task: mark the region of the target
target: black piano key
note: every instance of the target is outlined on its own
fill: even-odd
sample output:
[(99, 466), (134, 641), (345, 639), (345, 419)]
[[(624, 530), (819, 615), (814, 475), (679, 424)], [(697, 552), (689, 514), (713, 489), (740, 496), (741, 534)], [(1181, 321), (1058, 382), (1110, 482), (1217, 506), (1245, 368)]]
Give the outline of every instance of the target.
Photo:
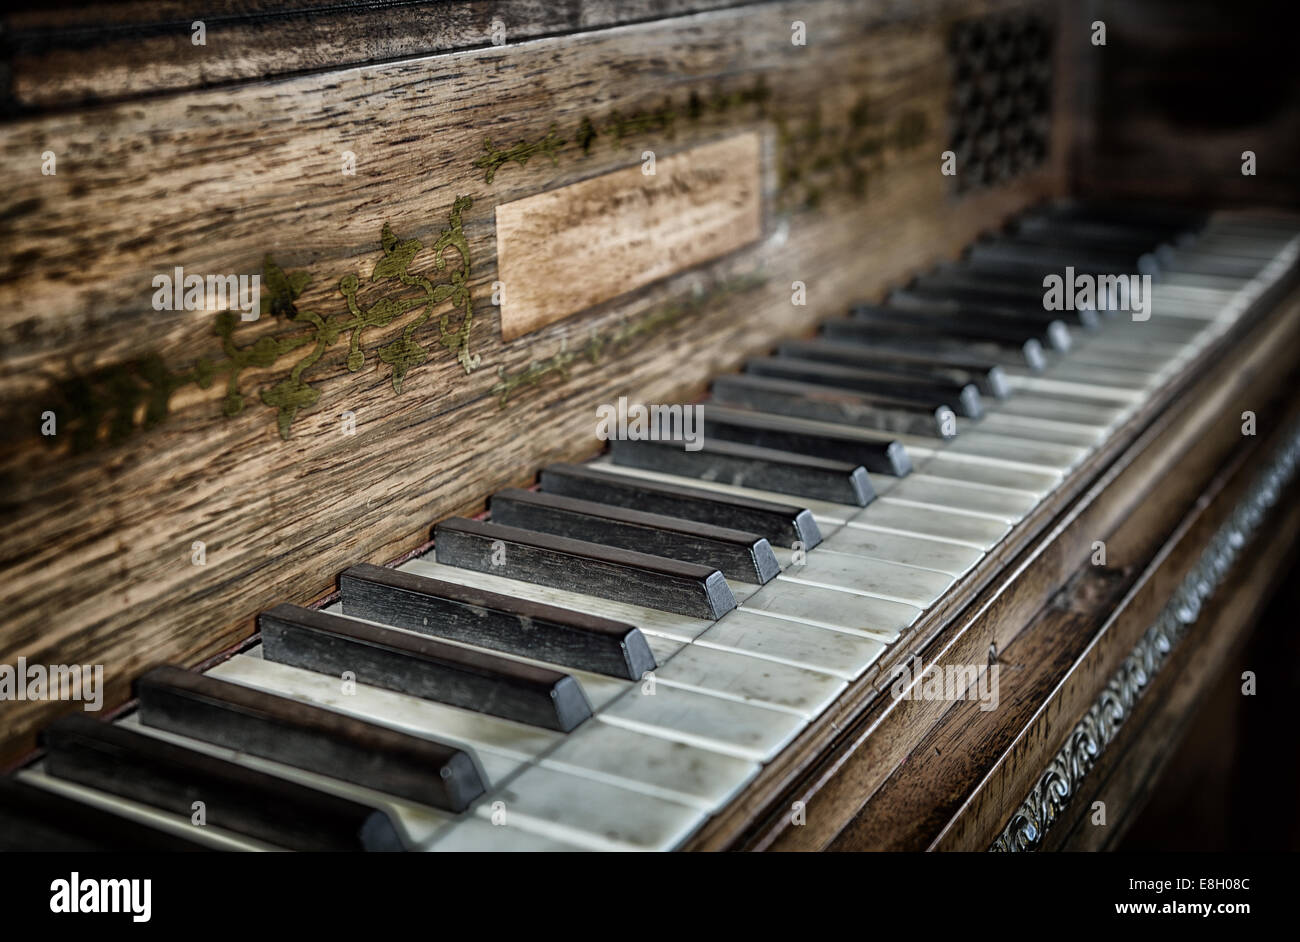
[(462, 812), (485, 788), (472, 757), (460, 749), (311, 704), (167, 665), (148, 672), (136, 682), (141, 721), (146, 725), (240, 751), (456, 813)]
[(1044, 274), (1054, 272), (1062, 275), (1068, 266), (1077, 274), (1148, 274), (1157, 281), (1159, 273), (1154, 253), (1148, 253), (1136, 258), (1122, 253), (1111, 253), (1098, 249), (1045, 246), (1009, 238), (976, 241), (966, 249), (963, 259), (969, 266), (988, 270), (1005, 269), (1017, 270), (1030, 269), (1041, 269)]
[(1065, 199), (1038, 205), (1026, 211), (1025, 216), (1042, 216), (1059, 221), (1095, 221), (1127, 226), (1155, 226), (1192, 229), (1203, 226), (1208, 216), (1205, 211), (1166, 203), (1126, 200), (1122, 202), (1108, 199)]
[(1047, 274), (1061, 275), (1065, 273), (1040, 266), (1011, 266), (956, 264), (948, 263), (937, 267), (933, 273), (917, 279), (908, 289), (911, 294), (926, 294), (938, 303), (944, 302), (965, 308), (990, 303), (1031, 311), (1037, 316), (1064, 316), (1087, 330), (1096, 330), (1102, 322), (1102, 318), (1115, 316), (1118, 312), (1107, 309), (1087, 309), (1071, 312), (1045, 312), (1042, 306), (1047, 290), (1042, 282)]
[(1215, 253), (1198, 252), (1194, 249), (1176, 249), (1165, 245), (1157, 248), (1155, 255), (1162, 271), (1170, 275), (1181, 274), (1203, 275), (1226, 278), (1250, 279), (1259, 273), (1260, 260), (1251, 258), (1234, 258)]
[(708, 524), (758, 533), (775, 545), (789, 547), (797, 542), (806, 550), (821, 543), (822, 536), (810, 510), (794, 505), (727, 495), (703, 489), (654, 481), (582, 465), (556, 464), (543, 469), (539, 478), (542, 491), (595, 500), (605, 504), (672, 516)]
[(720, 440), (706, 441), (701, 449), (689, 452), (672, 442), (619, 440), (611, 443), (611, 456), (614, 463), (635, 468), (837, 503), (864, 506), (874, 499), (875, 494), (865, 469), (858, 463), (841, 461)]
[(1025, 301), (967, 289), (942, 287), (928, 289), (923, 287), (910, 286), (891, 292), (887, 298), (887, 304), (892, 307), (908, 310), (924, 309), (948, 316), (967, 318), (986, 318), (1029, 326), (1037, 322), (1061, 320), (1069, 326), (1089, 331), (1096, 331), (1102, 323), (1098, 312), (1090, 308), (1080, 308), (1073, 310), (1049, 310), (1044, 307), (1042, 294), (1036, 299)]
[(1030, 318), (969, 316), (922, 307), (870, 306), (861, 304), (852, 310), (851, 315), (854, 320), (871, 323), (904, 321), (934, 331), (951, 335), (978, 338), (984, 337), (1019, 342), (1032, 338), (1052, 350), (1062, 353), (1071, 350), (1072, 338), (1068, 326), (1058, 317)]
[(1056, 205), (1035, 208), (1020, 215), (1006, 227), (1006, 233), (1019, 238), (1052, 236), (1063, 239), (1082, 240), (1099, 243), (1103, 247), (1127, 248), (1132, 244), (1152, 246), (1165, 240), (1195, 238), (1204, 227), (1208, 217), (1187, 215), (1177, 218), (1169, 214), (1162, 218), (1141, 218), (1111, 214), (1099, 214), (1088, 211), (1081, 212)]
[(127, 852), (146, 853), (169, 852), (195, 852), (213, 850), (211, 846), (51, 791), (12, 779), (0, 779), (0, 852)]
[(946, 336), (915, 322), (899, 321), (883, 321), (871, 323), (835, 317), (823, 323), (820, 328), (823, 336), (830, 340), (869, 344), (881, 349), (898, 348), (914, 351), (987, 357), (1012, 365), (1024, 366), (1034, 372), (1042, 372), (1048, 364), (1048, 357), (1040, 342), (1033, 338), (1021, 341), (986, 337)]
[(1037, 209), (1027, 212), (1016, 218), (1008, 227), (1009, 232), (1021, 238), (1055, 237), (1129, 248), (1129, 242), (1142, 247), (1139, 251), (1145, 251), (1155, 244), (1172, 239), (1193, 238), (1203, 224), (1203, 218), (1197, 222), (1189, 217), (1183, 223), (1126, 221), (1115, 218), (1090, 217), (1078, 215), (1067, 217), (1052, 209), (1041, 211)]
[[(867, 389), (863, 391), (919, 400), (926, 406), (948, 405), (960, 414), (977, 419), (983, 413), (980, 390), (974, 376), (967, 371), (863, 358), (856, 363), (824, 356), (818, 357), (802, 357), (797, 355), (798, 345), (788, 344), (779, 349), (777, 357), (755, 358), (746, 363), (746, 371), (759, 375), (768, 375), (819, 383), (826, 373), (845, 375), (840, 371), (848, 371), (864, 386), (893, 383), (892, 389)], [(788, 374), (788, 369), (818, 378), (804, 378)], [(829, 382), (824, 385), (839, 385), (843, 388), (857, 388), (856, 383), (834, 384)], [(824, 343), (809, 342), (811, 346), (825, 350), (828, 345)]]
[(51, 775), (190, 818), (196, 802), (202, 802), (206, 824), (258, 839), (282, 848), (303, 851), (403, 851), (400, 834), (386, 811), (341, 797), (117, 725), (73, 715), (55, 722), (45, 733), (46, 770)]
[[(956, 318), (926, 317), (902, 310), (861, 305), (852, 309), (850, 316), (853, 322), (878, 330), (888, 329), (897, 334), (909, 335), (922, 340), (937, 336), (971, 342), (995, 344), (1022, 350), (1028, 360), (1033, 356), (1026, 348), (1027, 344), (1033, 343), (1041, 350), (1059, 351), (1062, 337), (1051, 338), (1047, 329), (1028, 331), (1008, 327), (1004, 325)], [(1060, 321), (1060, 330), (1067, 330)], [(1065, 336), (1068, 345), (1068, 330)]]
[(1101, 230), (1073, 226), (1044, 228), (1032, 224), (1018, 223), (1009, 227), (1007, 233), (1015, 242), (1059, 249), (1081, 250), (1091, 252), (1096, 250), (1111, 251), (1135, 260), (1153, 250), (1172, 235), (1167, 230), (1122, 230), (1111, 227)]
[(953, 437), (956, 432), (955, 413), (946, 405), (928, 406), (911, 401), (850, 389), (752, 374), (734, 374), (717, 377), (711, 387), (713, 400), (719, 403), (759, 411), (849, 425), (898, 434), (910, 434), (943, 439)]
[(453, 518), (438, 524), (434, 536), (436, 557), (440, 563), (690, 616), (716, 620), (737, 605), (723, 574), (711, 567), (483, 521)]
[(903, 445), (897, 441), (881, 439), (868, 433), (855, 434), (855, 430), (848, 427), (832, 430), (810, 420), (710, 405), (703, 409), (704, 436), (782, 451), (787, 451), (844, 462), (861, 464), (867, 471), (898, 477), (906, 476), (912, 469), (911, 461)]
[(1085, 224), (1072, 224), (1048, 226), (1036, 226), (1031, 217), (1025, 217), (1000, 231), (983, 234), (974, 244), (990, 244), (1003, 243), (1015, 246), (1025, 245), (1053, 249), (1086, 250), (1092, 258), (1130, 260), (1160, 244), (1192, 230), (1161, 226), (1137, 225), (1116, 226), (1112, 224), (1106, 228), (1107, 238), (1101, 238), (1097, 231), (1088, 229)]
[(1020, 257), (1008, 251), (1004, 256), (984, 255), (964, 259), (964, 263), (970, 271), (992, 278), (1002, 277), (1020, 279), (1028, 277), (1037, 279), (1040, 284), (1047, 275), (1053, 274), (1064, 277), (1067, 267), (1073, 268), (1074, 275), (1087, 274), (1097, 277), (1107, 276), (1150, 275), (1154, 284), (1162, 280), (1155, 253), (1142, 256), (1124, 267), (1108, 266), (1068, 265), (1059, 259), (1044, 261), (1037, 260), (1029, 256)]
[(977, 386), (973, 382), (912, 375), (868, 362), (859, 367), (828, 361), (779, 356), (747, 360), (745, 370), (752, 374), (828, 386), (874, 392), (909, 399), (928, 408), (947, 406), (960, 415), (970, 418), (980, 418), (983, 414), (982, 400)]
[(942, 262), (928, 272), (913, 279), (908, 285), (909, 289), (925, 288), (940, 289), (954, 288), (967, 289), (974, 293), (1017, 300), (1021, 302), (1041, 302), (1045, 291), (1040, 277), (1025, 272), (1010, 276), (994, 275), (986, 271), (971, 268), (959, 262)]
[(656, 667), (655, 658), (639, 628), (622, 622), (370, 564), (360, 564), (345, 570), (340, 577), (341, 603), (346, 614), (422, 633), (587, 671), (635, 680)]
[(889, 364), (890, 368), (928, 375), (938, 375), (949, 381), (975, 384), (980, 394), (1002, 399), (1010, 395), (1010, 387), (1003, 367), (993, 361), (964, 354), (905, 350), (900, 347), (886, 348), (844, 340), (821, 339), (809, 341), (793, 341), (780, 344), (778, 355), (807, 360), (818, 360), (852, 366), (859, 365), (874, 368), (874, 364)]
[(634, 510), (612, 507), (584, 499), (517, 489), (509, 489), (497, 493), (490, 499), (490, 514), (493, 522), (717, 568), (727, 577), (750, 583), (764, 584), (779, 575), (780, 567), (768, 541), (756, 533), (733, 530)]
[(472, 649), (319, 611), (283, 604), (259, 615), (265, 659), (336, 676), (349, 672), (360, 683), (566, 733), (590, 717), (592, 708), (573, 676)]

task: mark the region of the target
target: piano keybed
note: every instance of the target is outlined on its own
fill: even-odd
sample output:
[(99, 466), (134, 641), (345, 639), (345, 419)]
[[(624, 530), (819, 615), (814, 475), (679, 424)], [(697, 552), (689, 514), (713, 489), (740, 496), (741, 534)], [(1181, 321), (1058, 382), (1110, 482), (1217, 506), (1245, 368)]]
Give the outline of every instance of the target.
[[(340, 600), (317, 612), (283, 605), (263, 615), (261, 639), (201, 674), (163, 667), (140, 680), (138, 709), (107, 726), (79, 717), (58, 722), (46, 734), (46, 755), (7, 782), (0, 805), (47, 816), (11, 830), (11, 843), (57, 826), (52, 817), (78, 807), (81, 839), (147, 846), (168, 838), (214, 849), (667, 850), (680, 846), (881, 657), (1151, 397), (1233, 327), (1295, 265), (1300, 229), (1267, 220), (1130, 212), (1067, 204), (1037, 209), (876, 305), (860, 307), (718, 381), (704, 407), (704, 446), (621, 440), (589, 464), (542, 468), (538, 489), (497, 494), (485, 520), (439, 523), (432, 550), (391, 570), (362, 565), (342, 574)], [(1155, 274), (1149, 320), (1110, 310), (1044, 311), (1043, 276), (1067, 267), (1091, 274)]]

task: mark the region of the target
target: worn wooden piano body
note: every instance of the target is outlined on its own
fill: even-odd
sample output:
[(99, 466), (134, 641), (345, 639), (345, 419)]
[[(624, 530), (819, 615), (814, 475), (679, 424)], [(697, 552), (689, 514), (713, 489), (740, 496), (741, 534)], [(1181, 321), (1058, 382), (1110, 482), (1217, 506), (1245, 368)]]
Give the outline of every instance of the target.
[[(161, 2), (14, 12), (6, 18), (0, 274), (4, 425), (0, 665), (103, 665), (103, 708), (130, 726), (137, 679), (157, 665), (214, 668), (258, 644), (256, 616), (281, 603), (333, 602), (340, 572), (360, 563), (395, 564), (427, 551), (436, 522), (481, 514), (494, 492), (533, 486), (543, 466), (591, 460), (605, 446), (591, 434), (601, 404), (699, 402), (714, 379), (960, 255), (980, 235), (1065, 198), (1142, 193), (1096, 155), (1108, 118), (1098, 111), (1095, 27), (1069, 4), (977, 2), (628, 3), (319, 5), (261, 0), (207, 21)], [(1196, 185), (1160, 180), (1162, 198), (1208, 215), (1211, 245), (1268, 237), (1250, 297), (1215, 288), (1200, 301), (1195, 272), (1150, 319), (1199, 317), (1213, 329), (1167, 356), (1127, 313), (1103, 326), (1117, 365), (1153, 364), (1103, 435), (1087, 443), (919, 613), (854, 670), (728, 793), (665, 843), (688, 849), (1012, 849), (1112, 847), (1138, 812), (1203, 696), (1288, 571), (1295, 543), (1300, 299), (1292, 279), (1295, 192), (1262, 171), (1258, 192), (1240, 172), (1243, 141), (1295, 125), (1288, 102), (1187, 172)], [(41, 769), (40, 733), (82, 701), (6, 697), (0, 756), (21, 782), (58, 783)], [(577, 847), (635, 844), (634, 835), (585, 834), (556, 810), (498, 830)], [(200, 291), (189, 302), (183, 274), (261, 275), (257, 309)], [(954, 667), (997, 682), (997, 701), (925, 694), (930, 677)], [(659, 797), (670, 788), (579, 769), (572, 781)], [(1051, 445), (1068, 423), (1028, 422), (1008, 446)], [(1083, 401), (1079, 369), (1107, 373), (1095, 350), (1060, 387), (1017, 385)], [(934, 496), (893, 501), (896, 513), (955, 512)], [(1031, 473), (1038, 465), (1012, 450), (985, 464)], [(824, 500), (814, 509), (825, 538), (845, 520)], [(929, 445), (940, 458), (980, 427), (963, 417), (955, 439)], [(980, 485), (934, 474), (941, 493)], [(745, 700), (705, 681), (701, 696)], [(672, 731), (613, 725), (673, 741)]]

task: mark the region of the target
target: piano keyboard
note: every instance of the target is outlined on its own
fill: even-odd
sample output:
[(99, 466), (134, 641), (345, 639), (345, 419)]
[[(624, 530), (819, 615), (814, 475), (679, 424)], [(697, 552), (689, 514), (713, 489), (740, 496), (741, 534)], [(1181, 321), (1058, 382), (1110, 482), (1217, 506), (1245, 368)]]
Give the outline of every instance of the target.
[[(441, 521), (431, 551), (392, 570), (361, 564), (341, 574), (339, 601), (318, 612), (282, 604), (262, 615), (260, 642), (204, 672), (159, 668), (140, 679), (137, 710), (109, 725), (74, 716), (49, 728), (43, 757), (0, 788), (1, 844), (46, 841), (61, 829), (72, 846), (383, 850), (667, 850), (678, 846), (739, 792), (1147, 400), (1233, 325), (1294, 266), (1300, 235), (1279, 223), (1064, 204), (1037, 209), (875, 305), (863, 305), (715, 382), (705, 408), (704, 446), (617, 440), (598, 461), (542, 468), (538, 490), (507, 490), (493, 497), (487, 519)], [(1155, 274), (1149, 320), (1103, 309), (1044, 311), (1043, 276), (1067, 268), (1084, 274)]]

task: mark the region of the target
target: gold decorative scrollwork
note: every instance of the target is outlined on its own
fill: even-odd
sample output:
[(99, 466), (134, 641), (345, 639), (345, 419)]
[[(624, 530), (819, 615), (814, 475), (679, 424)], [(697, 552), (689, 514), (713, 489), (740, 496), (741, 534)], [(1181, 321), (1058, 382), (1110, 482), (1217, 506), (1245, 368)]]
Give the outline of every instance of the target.
[(1284, 486), (1293, 478), (1300, 460), (1300, 428), (1295, 428), (1226, 523), (1221, 526), (1160, 614), (1074, 729), (1060, 752), (1053, 758), (989, 850), (995, 852), (1037, 851), (1049, 829), (1076, 795), (1081, 781), (1117, 735), (1153, 678), (1230, 571), (1232, 565), (1259, 528), (1268, 509), (1276, 503)]

